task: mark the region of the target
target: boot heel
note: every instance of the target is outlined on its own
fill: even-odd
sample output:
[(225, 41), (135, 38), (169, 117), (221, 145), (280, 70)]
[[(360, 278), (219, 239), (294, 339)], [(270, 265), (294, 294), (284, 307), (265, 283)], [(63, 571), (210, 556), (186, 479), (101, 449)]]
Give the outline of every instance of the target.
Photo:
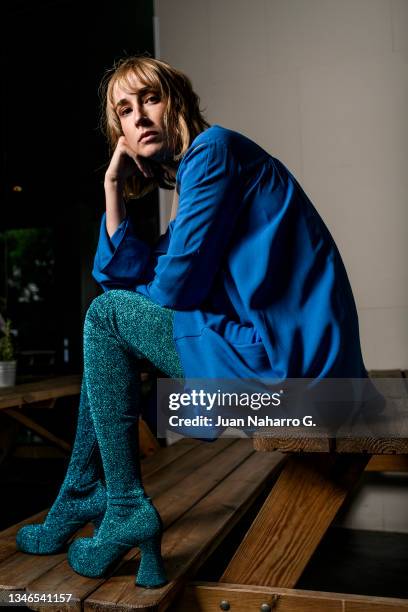
[(161, 535), (159, 536), (155, 536), (145, 541), (138, 544), (141, 555), (141, 559), (135, 582), (135, 585), (146, 588), (158, 588), (166, 584), (168, 581), (165, 573), (164, 566), (161, 554)]

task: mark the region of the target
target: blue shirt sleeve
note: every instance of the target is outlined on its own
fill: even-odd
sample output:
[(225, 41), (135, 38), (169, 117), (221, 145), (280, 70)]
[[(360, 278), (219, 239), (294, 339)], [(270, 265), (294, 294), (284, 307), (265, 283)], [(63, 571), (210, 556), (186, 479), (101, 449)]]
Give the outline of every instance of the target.
[(160, 305), (178, 310), (187, 310), (199, 306), (209, 293), (215, 276), (220, 267), (243, 202), (241, 185), (242, 181), (242, 170), (227, 144), (220, 142), (205, 142), (187, 152), (179, 168), (178, 179), (180, 187), (178, 214), (175, 219), (167, 252), (159, 257), (152, 282), (142, 288), (142, 292)]
[[(118, 227), (114, 233), (110, 238), (111, 243), (115, 249), (119, 246), (126, 233), (130, 225), (128, 219), (126, 218), (120, 223)], [(106, 213), (105, 215), (105, 232), (106, 230)]]
[(151, 257), (151, 248), (136, 236), (130, 219), (124, 219), (110, 239), (106, 229), (106, 214), (104, 213), (101, 223), (99, 239), (92, 274), (95, 279), (105, 291), (115, 288), (134, 289), (135, 285), (143, 278)]

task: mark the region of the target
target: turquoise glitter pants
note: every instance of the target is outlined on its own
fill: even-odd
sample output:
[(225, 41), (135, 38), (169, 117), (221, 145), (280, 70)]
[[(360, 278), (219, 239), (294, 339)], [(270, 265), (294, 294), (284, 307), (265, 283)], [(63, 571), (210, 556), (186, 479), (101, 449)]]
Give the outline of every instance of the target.
[[(86, 317), (84, 329), (84, 381), (82, 393), (92, 392), (93, 387), (99, 395), (109, 397), (110, 404), (114, 404), (121, 397), (120, 390), (123, 385), (129, 385), (132, 380), (133, 403), (137, 403), (139, 398), (139, 358), (146, 358), (157, 368), (172, 378), (184, 378), (183, 370), (173, 341), (173, 329), (174, 311), (160, 306), (146, 297), (132, 291), (112, 290), (101, 295), (92, 302)], [(100, 388), (99, 381), (105, 382), (109, 378), (108, 389)], [(86, 385), (87, 378), (93, 381), (91, 385)], [(96, 349), (98, 354), (97, 361), (94, 354)], [(88, 405), (88, 398), (82, 398)], [(154, 422), (156, 415), (151, 415)]]
[(122, 290), (112, 290), (94, 299), (87, 313), (84, 326), (84, 376), (92, 419), (96, 433), (105, 473), (114, 474), (107, 495), (112, 499), (134, 494), (133, 485), (139, 490), (139, 483), (134, 480), (134, 471), (139, 465), (139, 449), (134, 440), (139, 413), (140, 386), (137, 361), (142, 357), (146, 358), (167, 375), (174, 378), (183, 378), (183, 373), (173, 338), (173, 327), (174, 311), (161, 307), (144, 296), (135, 292)]
[(82, 394), (86, 393), (87, 397), (83, 397), (81, 403), (88, 404), (88, 410), (84, 409), (86, 419), (90, 420), (88, 429), (94, 429), (89, 412), (89, 399), (94, 406), (99, 406), (98, 413), (105, 414), (108, 421), (113, 416), (112, 412), (118, 404), (127, 403), (135, 418), (139, 411), (139, 360), (144, 357), (160, 370), (172, 378), (184, 378), (183, 370), (173, 341), (173, 329), (174, 311), (160, 306), (143, 295), (131, 291), (119, 290), (111, 290), (95, 299), (88, 310), (84, 327), (84, 380)]
[[(102, 340), (102, 350), (106, 353), (105, 360), (106, 364), (113, 359), (115, 365), (124, 360), (131, 360), (134, 364), (134, 359), (146, 358), (161, 371), (173, 378), (182, 378), (184, 375), (174, 343), (173, 336), (173, 329), (174, 311), (160, 306), (144, 296), (133, 291), (117, 290), (112, 290), (97, 297), (92, 303), (87, 314), (84, 330), (84, 347), (85, 367), (93, 362), (88, 360), (89, 352), (87, 341), (91, 328), (101, 334)], [(120, 367), (117, 371), (118, 381), (120, 385), (120, 374), (124, 372)], [(109, 349), (117, 349), (117, 354), (112, 356)], [(104, 339), (106, 339), (106, 347), (103, 346)]]

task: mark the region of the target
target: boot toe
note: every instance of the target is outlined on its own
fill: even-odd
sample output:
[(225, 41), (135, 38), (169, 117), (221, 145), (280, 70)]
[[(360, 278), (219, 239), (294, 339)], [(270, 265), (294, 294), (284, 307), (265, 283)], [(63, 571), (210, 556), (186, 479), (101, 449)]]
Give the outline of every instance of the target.
[(100, 577), (104, 574), (105, 568), (100, 564), (97, 552), (92, 544), (92, 538), (77, 538), (71, 545), (68, 550), (67, 559), (69, 564), (74, 571), (79, 574), (88, 577)]
[(64, 543), (55, 537), (55, 533), (49, 530), (42, 524), (33, 524), (31, 525), (26, 525), (19, 530), (16, 536), (16, 541), (17, 549), (22, 552), (31, 554), (44, 555), (56, 554), (60, 552), (64, 549)]
[(41, 554), (42, 552), (44, 536), (42, 525), (38, 524), (34, 524), (30, 525), (27, 525), (21, 528), (18, 532), (16, 536), (16, 542), (18, 550), (22, 552), (33, 554)]

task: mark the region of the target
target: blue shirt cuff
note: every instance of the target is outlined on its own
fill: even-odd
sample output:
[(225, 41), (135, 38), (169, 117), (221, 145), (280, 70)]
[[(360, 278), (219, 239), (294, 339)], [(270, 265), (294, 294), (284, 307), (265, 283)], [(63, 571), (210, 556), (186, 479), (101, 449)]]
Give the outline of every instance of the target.
[[(128, 220), (126, 217), (119, 225), (115, 232), (114, 233), (110, 238), (110, 240), (112, 244), (115, 249), (119, 246), (126, 232), (128, 225)], [(107, 234), (106, 225), (106, 220), (105, 222), (105, 230)]]

